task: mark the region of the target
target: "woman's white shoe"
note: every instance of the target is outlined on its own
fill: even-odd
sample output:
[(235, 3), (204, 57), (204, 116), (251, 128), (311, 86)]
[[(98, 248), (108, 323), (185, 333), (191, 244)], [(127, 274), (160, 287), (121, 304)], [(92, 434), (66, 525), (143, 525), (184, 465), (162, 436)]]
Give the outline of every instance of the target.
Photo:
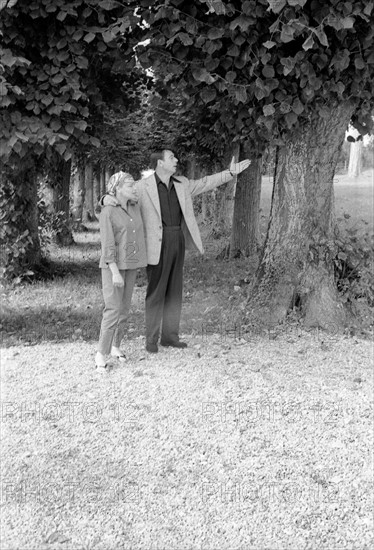
[(120, 360), (121, 361), (126, 361), (126, 356), (124, 352), (119, 348), (112, 346), (111, 352), (111, 356), (116, 358)]
[(99, 352), (97, 352), (95, 356), (95, 365), (98, 370), (102, 371), (106, 371), (107, 369), (107, 364), (104, 356)]

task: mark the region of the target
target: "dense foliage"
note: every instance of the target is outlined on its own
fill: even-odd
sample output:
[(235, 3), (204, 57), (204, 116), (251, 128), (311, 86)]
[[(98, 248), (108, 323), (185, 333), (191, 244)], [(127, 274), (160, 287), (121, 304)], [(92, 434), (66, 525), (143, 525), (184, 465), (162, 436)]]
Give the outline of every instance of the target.
[[(121, 81), (115, 73), (124, 72), (135, 61), (124, 62), (128, 48), (124, 34), (134, 18), (130, 10), (126, 15), (123, 8), (110, 0), (93, 0), (86, 2), (79, 0), (13, 0), (7, 3), (1, 13), (0, 32), (2, 36), (1, 57), (0, 89), (2, 110), (0, 116), (1, 135), (0, 148), (2, 161), (14, 166), (30, 152), (37, 155), (43, 154), (47, 145), (54, 147), (61, 154), (70, 157), (72, 147), (80, 145), (87, 148), (99, 145), (101, 114), (106, 101), (121, 97)], [(120, 16), (122, 22), (120, 26), (114, 25)]]
[(228, 133), (238, 139), (265, 140), (281, 144), (287, 134), (305, 121), (317, 110), (323, 116), (329, 114), (329, 102), (355, 98), (358, 106), (354, 121), (363, 134), (367, 131), (373, 102), (374, 68), (374, 18), (372, 1), (308, 0), (238, 0), (229, 2), (198, 0), (140, 2), (140, 13), (148, 24), (146, 35), (149, 40), (142, 48), (139, 58), (145, 67), (154, 67), (163, 74), (166, 88), (180, 90), (185, 99), (185, 109), (189, 110), (202, 103), (211, 111), (219, 115), (213, 127), (219, 134)]

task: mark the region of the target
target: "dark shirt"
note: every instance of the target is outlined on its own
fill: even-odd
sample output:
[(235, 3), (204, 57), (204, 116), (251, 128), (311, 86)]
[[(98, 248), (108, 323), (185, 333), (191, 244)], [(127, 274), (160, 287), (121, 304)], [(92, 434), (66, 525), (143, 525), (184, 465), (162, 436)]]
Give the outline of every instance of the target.
[(170, 179), (169, 187), (162, 182), (156, 172), (155, 177), (157, 185), (160, 203), (162, 223), (163, 226), (181, 226), (182, 216), (183, 216), (172, 177)]

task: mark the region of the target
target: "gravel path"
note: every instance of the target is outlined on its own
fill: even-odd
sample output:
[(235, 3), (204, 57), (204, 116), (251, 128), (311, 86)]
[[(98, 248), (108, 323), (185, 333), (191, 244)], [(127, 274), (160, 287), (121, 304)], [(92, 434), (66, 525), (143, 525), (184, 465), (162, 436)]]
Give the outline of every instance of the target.
[(372, 496), (373, 468), (371, 450), (373, 441), (372, 386), (373, 343), (353, 338), (323, 337), (316, 332), (298, 334), (291, 331), (274, 339), (256, 335), (238, 341), (218, 334), (188, 338), (188, 350), (160, 349), (158, 356), (145, 355), (143, 338), (128, 341), (128, 364), (114, 362), (109, 374), (99, 374), (92, 366), (96, 344), (84, 342), (15, 347), (2, 350), (3, 452), (2, 485), (2, 550), (83, 549), (173, 550), (364, 549), (372, 547)]

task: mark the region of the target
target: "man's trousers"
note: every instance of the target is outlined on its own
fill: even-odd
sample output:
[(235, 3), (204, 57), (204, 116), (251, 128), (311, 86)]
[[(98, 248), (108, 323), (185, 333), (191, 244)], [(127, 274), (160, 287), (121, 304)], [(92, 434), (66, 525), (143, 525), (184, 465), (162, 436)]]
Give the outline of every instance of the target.
[(137, 269), (125, 270), (120, 270), (120, 273), (124, 280), (124, 287), (113, 286), (112, 275), (110, 269), (102, 269), (102, 288), (105, 307), (104, 308), (99, 340), (98, 351), (104, 355), (109, 355), (112, 345), (119, 348), (126, 329), (126, 323), (130, 309), (133, 291), (137, 273)]
[(157, 343), (160, 333), (161, 321), (162, 325), (161, 342), (171, 342), (179, 340), (179, 331), (182, 303), (183, 281), (183, 269), (185, 253), (185, 242), (183, 233), (180, 227), (163, 227), (163, 236), (159, 263), (155, 265), (147, 265), (148, 284), (146, 296), (145, 318), (146, 322), (146, 337), (147, 343)]

